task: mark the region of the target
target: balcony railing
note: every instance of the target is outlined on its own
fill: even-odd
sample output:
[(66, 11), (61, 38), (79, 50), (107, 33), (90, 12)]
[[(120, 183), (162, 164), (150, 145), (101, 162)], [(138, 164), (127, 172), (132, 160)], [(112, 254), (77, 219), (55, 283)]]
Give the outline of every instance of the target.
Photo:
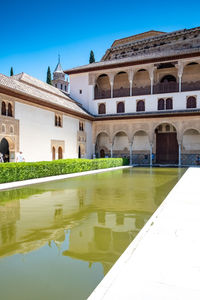
[(156, 85), (154, 85), (153, 92), (155, 94), (163, 93), (167, 93), (178, 92), (179, 88), (178, 83), (174, 82), (169, 82), (165, 83), (159, 83)]
[(183, 91), (187, 91), (200, 90), (200, 81), (196, 81), (198, 82), (188, 82), (182, 83), (182, 87), (181, 90)]
[[(159, 83), (153, 86), (153, 94), (168, 93), (179, 92), (179, 84), (175, 82), (169, 82), (165, 83)], [(181, 91), (187, 91), (200, 90), (200, 81), (196, 81), (198, 82), (186, 82), (182, 83), (181, 87)], [(151, 86), (147, 86), (145, 87), (135, 88), (137, 87), (132, 88), (132, 96), (149, 95), (151, 94)], [(119, 89), (114, 89), (113, 92), (113, 97), (129, 97), (130, 95), (130, 88), (121, 88)], [(100, 91), (95, 91), (94, 99), (102, 99), (111, 98), (111, 90), (98, 90)]]
[(142, 87), (138, 88), (134, 87), (132, 90), (132, 95), (135, 96), (143, 95), (147, 95), (151, 94), (151, 87), (149, 86), (145, 86), (147, 87)]
[(121, 88), (119, 89), (114, 89), (113, 92), (113, 97), (125, 97), (130, 96), (130, 88)]
[(111, 91), (109, 90), (102, 90), (100, 91), (95, 91), (95, 93), (94, 98), (97, 99), (102, 99), (111, 98)]

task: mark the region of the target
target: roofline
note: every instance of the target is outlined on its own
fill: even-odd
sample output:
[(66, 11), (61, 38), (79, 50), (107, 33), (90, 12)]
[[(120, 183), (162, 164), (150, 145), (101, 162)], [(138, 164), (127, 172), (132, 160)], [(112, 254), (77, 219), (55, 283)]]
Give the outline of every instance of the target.
[(118, 41), (122, 41), (133, 37), (139, 37), (141, 35), (146, 34), (152, 32), (163, 34), (168, 33), (166, 32), (154, 30), (149, 30), (138, 34), (133, 35), (123, 38), (114, 40), (114, 41), (111, 46), (112, 48), (114, 44), (114, 43)]
[[(91, 114), (87, 112), (89, 114), (87, 115), (83, 114), (79, 112), (77, 112), (68, 108), (63, 107), (59, 105), (44, 101), (42, 98), (39, 98), (31, 96), (27, 93), (22, 93), (24, 92), (17, 91), (11, 88), (7, 87), (0, 86), (0, 93), (6, 94), (6, 95), (15, 97), (23, 100), (26, 102), (37, 104), (41, 106), (50, 108), (61, 112), (79, 117), (85, 119), (92, 121), (94, 118)], [(76, 105), (78, 106), (82, 109), (78, 104)]]
[(115, 68), (133, 66), (143, 64), (167, 61), (175, 60), (183, 58), (198, 57), (200, 56), (200, 49), (199, 51), (191, 53), (182, 54), (178, 54), (167, 56), (153, 58), (149, 58), (143, 59), (136, 61), (125, 61), (121, 62), (117, 61), (111, 64), (104, 65), (98, 66), (99, 65), (95, 66), (94, 64), (91, 64), (91, 66), (87, 66), (84, 68), (80, 68), (65, 70), (64, 73), (70, 75), (83, 73), (101, 70), (111, 69)]

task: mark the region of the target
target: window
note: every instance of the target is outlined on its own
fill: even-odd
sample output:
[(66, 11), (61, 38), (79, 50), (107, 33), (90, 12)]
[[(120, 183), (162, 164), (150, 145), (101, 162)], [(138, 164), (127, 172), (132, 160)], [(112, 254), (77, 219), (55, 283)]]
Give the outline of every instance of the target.
[(84, 131), (84, 126), (83, 122), (79, 122), (79, 131)]
[(82, 89), (81, 90), (80, 88), (79, 93), (82, 94)]
[(171, 109), (173, 109), (173, 103), (172, 98), (167, 98), (166, 101), (166, 110)]
[(59, 147), (58, 150), (58, 159), (62, 159), (63, 157), (63, 152), (62, 147)]
[(160, 99), (158, 99), (158, 110), (164, 110), (173, 109), (173, 99), (171, 98), (164, 99), (162, 98)]
[(3, 100), (1, 107), (1, 113), (2, 115), (6, 115), (6, 104)]
[(60, 115), (56, 115), (55, 113), (55, 126), (58, 127), (62, 127), (62, 116)]
[(164, 101), (165, 103), (164, 99), (159, 99), (158, 102), (158, 110), (164, 110), (165, 105)]
[(100, 103), (102, 104), (99, 104), (98, 110), (98, 114), (105, 114), (106, 112), (106, 107), (104, 103)]
[(55, 160), (55, 156), (56, 152), (54, 145), (52, 148), (52, 160)]
[(124, 113), (125, 111), (124, 102), (121, 102), (117, 103), (117, 113)]
[(192, 96), (187, 98), (187, 102), (186, 107), (189, 108), (196, 108), (196, 98)]
[(143, 100), (139, 100), (137, 103), (136, 111), (145, 111), (145, 104)]
[(61, 84), (61, 91), (63, 88), (63, 84)]
[(12, 104), (10, 102), (8, 105), (8, 116), (12, 117)]

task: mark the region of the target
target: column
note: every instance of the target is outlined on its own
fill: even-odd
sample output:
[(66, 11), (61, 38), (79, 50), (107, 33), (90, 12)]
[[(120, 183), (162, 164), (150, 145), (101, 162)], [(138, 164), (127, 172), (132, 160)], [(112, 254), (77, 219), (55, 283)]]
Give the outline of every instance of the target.
[(97, 158), (96, 157), (95, 150), (95, 144), (93, 144), (93, 159)]
[(114, 81), (110, 82), (111, 88), (111, 98), (113, 98), (113, 88), (114, 82), (112, 82)]
[(181, 143), (179, 143), (178, 146), (179, 151), (178, 156), (178, 166), (181, 167)]
[(113, 157), (113, 143), (110, 143), (110, 146), (111, 158)]
[(115, 74), (113, 73), (109, 73), (108, 76), (109, 76), (111, 91), (111, 98), (113, 98), (113, 92), (114, 82), (114, 78)]
[(153, 90), (154, 80), (154, 73), (155, 67), (153, 66), (151, 66), (150, 70), (149, 68), (149, 73), (151, 85), (151, 96), (153, 94)]
[(135, 70), (131, 69), (128, 71), (128, 75), (130, 87), (130, 96), (132, 96), (132, 91), (133, 83), (134, 71)]
[(96, 99), (95, 98), (95, 85), (92, 85), (92, 100)]
[(178, 71), (179, 85), (179, 92), (183, 91), (182, 90), (182, 78), (183, 70), (184, 66), (182, 61), (179, 61), (178, 64)]
[(153, 146), (154, 145), (150, 144), (150, 167), (152, 167), (152, 150)]
[(132, 141), (129, 145), (130, 151), (130, 165), (134, 164), (133, 163), (132, 158), (132, 147), (133, 143)]

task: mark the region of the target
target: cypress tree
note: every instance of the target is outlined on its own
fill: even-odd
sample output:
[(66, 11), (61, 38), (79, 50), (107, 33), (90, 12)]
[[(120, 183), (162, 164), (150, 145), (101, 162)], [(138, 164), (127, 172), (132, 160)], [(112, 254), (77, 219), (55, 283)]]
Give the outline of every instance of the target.
[(95, 61), (94, 52), (91, 50), (90, 52), (89, 63), (94, 63)]
[(47, 73), (47, 77), (46, 82), (51, 85), (52, 84), (51, 79), (51, 71), (49, 66), (48, 65)]
[(10, 76), (13, 76), (14, 75), (13, 68), (14, 67), (11, 67), (10, 72)]

